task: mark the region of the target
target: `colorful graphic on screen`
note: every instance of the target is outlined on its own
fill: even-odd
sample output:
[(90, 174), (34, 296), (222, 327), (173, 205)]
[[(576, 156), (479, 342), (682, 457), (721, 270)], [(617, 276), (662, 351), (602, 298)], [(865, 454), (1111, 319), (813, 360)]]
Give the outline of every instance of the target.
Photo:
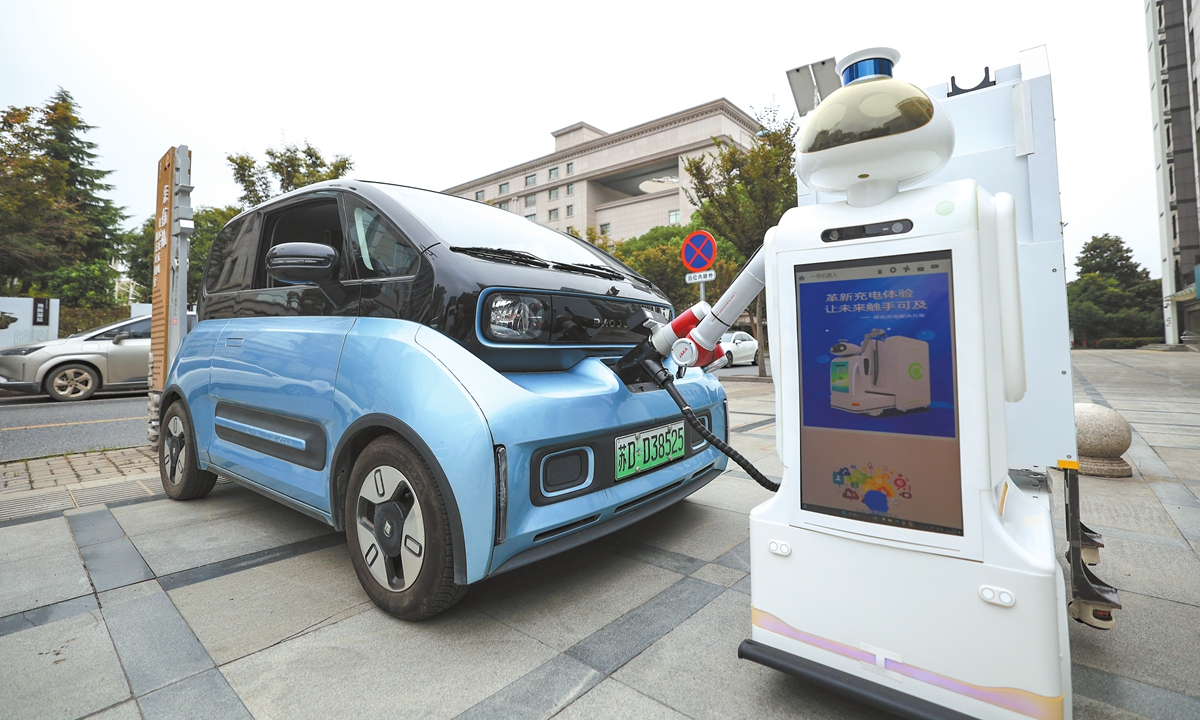
[(949, 251), (796, 267), (801, 393), (801, 503), (804, 510), (907, 528), (961, 535), (963, 529), (954, 354), (951, 262)]

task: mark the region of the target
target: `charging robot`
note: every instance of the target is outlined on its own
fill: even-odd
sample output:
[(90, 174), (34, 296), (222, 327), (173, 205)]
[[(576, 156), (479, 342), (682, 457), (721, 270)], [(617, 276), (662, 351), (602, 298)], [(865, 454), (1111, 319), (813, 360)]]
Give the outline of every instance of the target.
[[(845, 201), (819, 202), (788, 211), (715, 306), (700, 303), (665, 326), (647, 325), (648, 338), (618, 363), (618, 373), (641, 367), (674, 396), (690, 423), (693, 419), (660, 360), (670, 355), (679, 367), (722, 365), (719, 337), (765, 286), (775, 354), (778, 447), (784, 470), (776, 485), (712, 433), (701, 433), (777, 495), (750, 513), (753, 637), (742, 644), (739, 656), (818, 682), (904, 717), (1070, 718), (1071, 706), (1066, 587), (1055, 555), (1047, 467), (1016, 460), (1007, 434), (1026, 394), (1025, 335), (1041, 331), (1022, 316), (1017, 202), (1006, 192), (991, 193), (971, 178), (917, 187), (945, 167), (955, 152), (955, 128), (942, 104), (918, 88), (891, 76), (899, 53), (879, 47), (846, 57), (836, 66), (845, 84), (827, 96), (809, 117), (800, 134), (799, 179), (822, 194), (844, 193)], [(1070, 616), (1098, 627), (1110, 627), (1117, 594), (1082, 567), (1100, 542), (1079, 523), (1073, 424), (1063, 431), (1062, 386), (1070, 381), (1065, 370), (1037, 368), (1031, 376), (1037, 384), (1053, 373), (1055, 409), (1039, 421), (1022, 419), (1022, 433), (1061, 436), (1059, 462), (1067, 481), (1073, 589)], [(1010, 88), (1018, 111), (1020, 88)], [(862, 334), (860, 347), (846, 341)]]

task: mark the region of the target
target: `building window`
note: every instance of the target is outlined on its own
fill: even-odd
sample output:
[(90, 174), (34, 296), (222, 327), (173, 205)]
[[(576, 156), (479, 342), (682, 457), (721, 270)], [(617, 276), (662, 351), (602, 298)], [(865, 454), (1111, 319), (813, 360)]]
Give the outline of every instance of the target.
[(680, 224), (680, 211), (676, 210), (673, 210), (668, 212), (668, 224), (672, 225), (676, 225)]
[(566, 216), (569, 217), (573, 217), (573, 205), (567, 205), (566, 208)]
[(1164, 8), (1161, 4), (1158, 7), (1158, 26), (1160, 30), (1164, 27), (1165, 23)]
[(566, 228), (566, 232), (571, 235), (578, 237), (578, 236), (574, 227), (575, 226), (567, 226)]
[(536, 174), (532, 174), (525, 177), (525, 186), (527, 187), (536, 185), (537, 179)]
[(559, 188), (555, 188), (548, 191), (548, 196), (550, 200), (555, 200), (559, 198)]
[(573, 174), (574, 169), (573, 166), (573, 162), (568, 162), (566, 165), (566, 174), (571, 175), (569, 174)]
[(509, 211), (509, 202), (507, 201), (503, 201), (498, 204), (499, 209), (507, 211), (508, 209)]
[(1168, 167), (1169, 182), (1170, 194), (1175, 195), (1175, 177), (1173, 165)]
[(1172, 225), (1173, 239), (1178, 239), (1177, 215), (1172, 214)]
[(530, 195), (524, 197), (524, 206), (527, 208), (536, 206), (536, 194)]
[(1169, 90), (1169, 86), (1164, 84), (1163, 89), (1163, 96), (1164, 110), (1170, 110)]
[(559, 210), (557, 208), (549, 210), (548, 215), (548, 219), (551, 221), (557, 221), (559, 218)]
[(554, 167), (549, 169), (548, 174), (548, 179), (551, 180), (557, 179), (559, 176), (559, 167)]
[(566, 193), (569, 197), (570, 196), (574, 194), (574, 185), (569, 183), (566, 187)]
[(524, 217), (528, 220), (536, 222), (536, 214), (528, 214)]
[(1166, 134), (1166, 144), (1169, 149), (1172, 142), (1172, 133), (1170, 124), (1167, 124), (1165, 128)]
[(485, 199), (485, 190), (479, 190), (475, 192), (475, 200), (478, 202), (483, 202)]
[(599, 231), (600, 235), (608, 235), (610, 228), (610, 223), (605, 223), (599, 225)]
[(1161, 68), (1165, 71), (1168, 67), (1167, 58), (1167, 50), (1166, 45), (1161, 45), (1160, 48)]
[(499, 185), (499, 194), (502, 195), (509, 193), (509, 183), (506, 182)]

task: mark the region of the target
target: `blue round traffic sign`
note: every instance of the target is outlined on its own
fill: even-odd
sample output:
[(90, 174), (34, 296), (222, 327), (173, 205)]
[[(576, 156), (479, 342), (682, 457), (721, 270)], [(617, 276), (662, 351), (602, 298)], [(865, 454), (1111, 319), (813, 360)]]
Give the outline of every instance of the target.
[(717, 251), (714, 237), (708, 231), (698, 230), (686, 236), (681, 249), (681, 259), (684, 266), (691, 272), (701, 272), (709, 269), (714, 263)]

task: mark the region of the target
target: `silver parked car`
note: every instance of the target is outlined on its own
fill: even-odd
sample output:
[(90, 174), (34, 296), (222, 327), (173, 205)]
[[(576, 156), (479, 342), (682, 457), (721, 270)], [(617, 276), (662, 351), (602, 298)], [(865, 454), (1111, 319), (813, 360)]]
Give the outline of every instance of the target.
[[(102, 388), (108, 390), (134, 390), (147, 388), (150, 344), (150, 315), (133, 318), (72, 335), (68, 338), (51, 340), (0, 349), (0, 389), (35, 394), (44, 392), (57, 401), (85, 400)], [(188, 314), (189, 329), (196, 324), (196, 315)]]

